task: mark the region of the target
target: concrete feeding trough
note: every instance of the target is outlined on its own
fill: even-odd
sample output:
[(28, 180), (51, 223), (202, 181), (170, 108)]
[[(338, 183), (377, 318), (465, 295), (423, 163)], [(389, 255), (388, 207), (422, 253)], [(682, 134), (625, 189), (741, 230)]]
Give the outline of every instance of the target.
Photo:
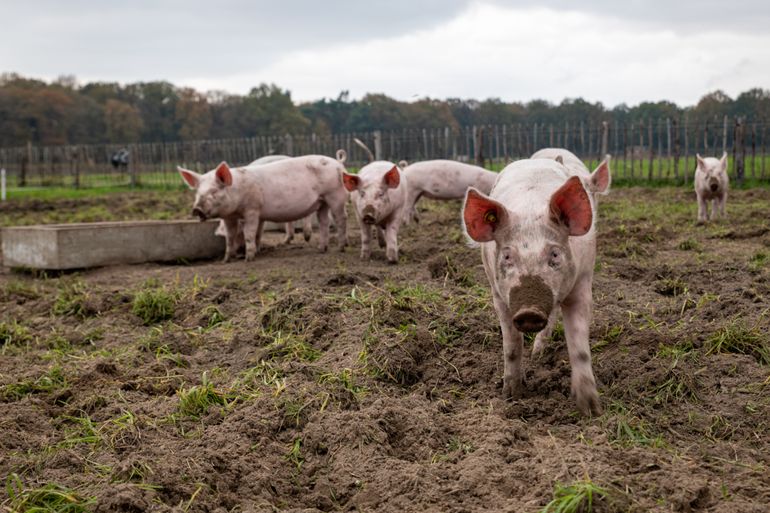
[(153, 261), (166, 261), (202, 259), (224, 256), (225, 239), (214, 234), (218, 221), (179, 220), (175, 221), (141, 221), (85, 223), (8, 227), (2, 229), (3, 266), (59, 270), (94, 267), (118, 264), (129, 264)]

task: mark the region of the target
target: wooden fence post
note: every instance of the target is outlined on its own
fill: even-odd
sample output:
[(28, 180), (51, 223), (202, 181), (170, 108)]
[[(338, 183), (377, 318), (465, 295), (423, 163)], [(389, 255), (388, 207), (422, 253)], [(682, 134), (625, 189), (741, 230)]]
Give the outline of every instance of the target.
[(375, 159), (382, 160), (382, 134), (380, 130), (374, 130), (374, 147)]
[(743, 158), (745, 149), (743, 143), (743, 126), (740, 117), (736, 117), (735, 121), (734, 134), (733, 156), (736, 175), (736, 180), (738, 184), (742, 184), (744, 177), (744, 163)]
[(602, 121), (602, 136), (601, 140), (600, 161), (604, 159), (608, 152), (609, 125), (608, 121)]
[(670, 126), (669, 134), (671, 133), (671, 129), (673, 129), (674, 138), (673, 169), (673, 176), (675, 181), (678, 181), (679, 177), (679, 169), (680, 147), (679, 126), (678, 117), (672, 120)]
[(476, 151), (475, 160), (477, 165), (484, 168), (484, 160), (483, 149), (484, 135), (483, 137), (484, 129), (484, 125), (478, 127), (474, 138), (475, 142), (475, 147)]
[(653, 141), (653, 122), (649, 120), (648, 125), (648, 134), (649, 154), (649, 158), (648, 181), (651, 181), (653, 177), (654, 148)]

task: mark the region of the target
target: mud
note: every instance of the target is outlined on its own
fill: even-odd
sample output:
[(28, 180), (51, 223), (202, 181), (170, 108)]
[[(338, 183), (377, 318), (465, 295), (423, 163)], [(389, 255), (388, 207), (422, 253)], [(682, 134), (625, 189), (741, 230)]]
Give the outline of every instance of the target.
[[(360, 262), (356, 245), (343, 253), (319, 253), (314, 244), (277, 245), (283, 234), (270, 235), (255, 262), (127, 265), (59, 275), (32, 275), (4, 270), (0, 277), (0, 477), (17, 473), (27, 490), (55, 483), (97, 500), (93, 511), (358, 511), (365, 512), (440, 511), (540, 511), (553, 497), (554, 486), (589, 479), (610, 493), (594, 503), (594, 511), (653, 511), (766, 512), (770, 501), (770, 342), (768, 336), (770, 190), (732, 191), (726, 221), (695, 225), (696, 205), (691, 190), (615, 189), (599, 203), (598, 246), (591, 334), (593, 365), (605, 414), (596, 418), (581, 417), (571, 399), (568, 356), (560, 328), (539, 358), (524, 357), (525, 382), (521, 400), (502, 401), (501, 339), (478, 250), (467, 247), (459, 223), (460, 203), (421, 202), (421, 224), (401, 227), (399, 266), (387, 265), (383, 249), (374, 250), (372, 262)], [(191, 197), (169, 192), (165, 198), (130, 195), (88, 200), (83, 208), (104, 218), (187, 217)], [(20, 204), (2, 206), (0, 222), (32, 222), (54, 212), (58, 221), (83, 217), (79, 204), (35, 202), (33, 213)], [(134, 310), (135, 298), (142, 292), (165, 293), (174, 306), (165, 320), (147, 326)], [(193, 390), (209, 400), (202, 408), (185, 402)], [(357, 224), (350, 215), (350, 239), (356, 241)], [(12, 508), (3, 486), (0, 507)]]

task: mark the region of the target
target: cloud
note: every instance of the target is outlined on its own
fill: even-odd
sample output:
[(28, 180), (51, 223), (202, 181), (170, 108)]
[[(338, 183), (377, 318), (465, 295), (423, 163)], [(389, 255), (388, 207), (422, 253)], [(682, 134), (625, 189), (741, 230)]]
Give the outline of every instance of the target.
[[(770, 35), (755, 33), (734, 33), (716, 29), (681, 33), (587, 12), (559, 11), (548, 8), (509, 8), (498, 4), (474, 3), (454, 19), (441, 25), (393, 37), (383, 37), (356, 44), (339, 44), (318, 48), (293, 51), (261, 69), (234, 74), (226, 81), (239, 92), (258, 82), (274, 82), (291, 90), (295, 99), (306, 100), (336, 96), (341, 89), (349, 89), (354, 98), (369, 92), (383, 92), (403, 100), (426, 96), (476, 98), (498, 97), (510, 101), (543, 98), (557, 103), (566, 97), (581, 97), (611, 105), (663, 99), (693, 105), (706, 91), (721, 88), (732, 94), (769, 82), (770, 67), (761, 65), (770, 61)], [(199, 87), (214, 87), (216, 80), (192, 74), (184, 80)]]

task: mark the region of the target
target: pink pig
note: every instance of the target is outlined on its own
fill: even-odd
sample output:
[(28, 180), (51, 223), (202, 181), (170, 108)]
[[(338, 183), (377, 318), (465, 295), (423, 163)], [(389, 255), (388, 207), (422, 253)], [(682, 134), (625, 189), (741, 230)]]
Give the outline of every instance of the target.
[(363, 167), (356, 176), (345, 172), (343, 176), (345, 188), (351, 192), (351, 198), (355, 208), (361, 231), (361, 259), (368, 260), (371, 254), (371, 228), (376, 229), (380, 247), (386, 246), (386, 256), (389, 263), (398, 263), (398, 233), (402, 220), (402, 212), (405, 204), (407, 184), (397, 166), (390, 162), (382, 161), (374, 161)]
[(429, 160), (406, 165), (405, 160), (399, 163), (407, 180), (408, 188), (406, 204), (404, 208), (404, 222), (409, 223), (412, 219), (419, 221), (416, 209), (416, 204), (421, 197), (441, 200), (462, 199), (469, 187), (473, 187), (488, 195), (498, 175), (481, 167), (449, 160)]
[[(725, 151), (720, 159), (708, 157), (704, 158), (696, 154), (697, 167), (694, 178), (694, 184), (698, 205), (698, 222), (702, 223), (710, 219), (715, 220), (720, 213), (722, 217), (726, 216), (725, 207), (727, 196), (729, 180), (727, 173), (727, 154)], [(711, 215), (709, 216), (707, 204), (712, 201)]]
[(472, 240), (481, 243), (482, 262), (492, 290), (493, 303), (502, 329), (504, 364), (503, 393), (508, 399), (520, 396), (523, 385), (521, 362), (523, 350), (523, 333), (540, 332), (551, 322), (560, 308), (563, 314), (565, 333), (572, 372), (571, 390), (580, 411), (587, 415), (601, 413), (601, 408), (591, 363), (589, 329), (592, 313), (592, 282), (596, 252), (595, 218), (596, 210), (593, 195), (586, 191), (582, 177), (558, 161), (551, 159), (526, 159), (509, 164), (501, 173), (489, 196), (471, 187), (467, 192), (463, 210), (463, 220), (466, 233)]
[(236, 256), (239, 220), (243, 220), (243, 230), (246, 246), (246, 260), (253, 260), (258, 249), (264, 221), (284, 223), (304, 218), (314, 212), (318, 214), (320, 247), (321, 251), (327, 251), (329, 235), (329, 223), (328, 214), (330, 210), (336, 224), (339, 246), (342, 251), (347, 243), (345, 205), (348, 195), (342, 183), (343, 166), (341, 162), (324, 156), (311, 155), (281, 160), (252, 168), (230, 168), (223, 161), (216, 169), (202, 175), (179, 167), (179, 172), (189, 187), (197, 191), (192, 212), (203, 220), (218, 217), (225, 222), (227, 243), (225, 263)]

